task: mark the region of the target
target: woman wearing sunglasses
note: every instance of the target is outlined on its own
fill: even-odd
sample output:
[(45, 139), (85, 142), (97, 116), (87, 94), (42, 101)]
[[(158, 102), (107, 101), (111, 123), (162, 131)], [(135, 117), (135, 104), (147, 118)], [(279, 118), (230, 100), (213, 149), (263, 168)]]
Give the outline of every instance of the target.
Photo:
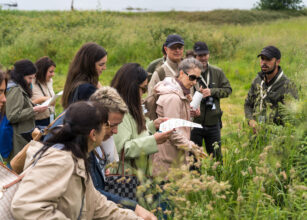
[[(157, 101), (157, 107), (156, 112), (158, 117), (177, 118), (179, 119), (190, 120), (191, 115), (190, 104), (191, 99), (190, 90), (196, 83), (199, 78), (200, 78), (202, 65), (199, 61), (194, 58), (189, 58), (182, 61), (179, 65), (179, 75), (175, 78), (167, 77), (156, 85), (153, 92), (156, 93), (159, 97)], [(181, 127), (176, 129), (176, 130), (165, 143), (158, 145), (159, 152), (154, 155), (153, 164), (153, 175), (158, 176), (166, 173), (171, 166), (180, 166), (186, 162), (186, 156), (189, 154), (178, 148), (183, 146), (191, 149), (194, 144), (190, 139), (190, 127)]]

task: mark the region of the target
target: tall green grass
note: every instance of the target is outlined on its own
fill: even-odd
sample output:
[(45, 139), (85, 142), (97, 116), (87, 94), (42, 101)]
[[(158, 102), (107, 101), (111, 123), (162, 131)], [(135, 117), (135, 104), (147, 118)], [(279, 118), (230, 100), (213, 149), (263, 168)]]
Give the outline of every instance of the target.
[[(307, 122), (306, 118), (307, 106), (306, 102), (307, 56), (307, 22), (306, 11), (292, 14), (288, 12), (238, 11), (221, 11), (188, 13), (184, 12), (154, 13), (123, 13), (90, 11), (80, 12), (34, 12), (0, 11), (0, 63), (9, 69), (17, 59), (27, 58), (33, 61), (44, 55), (50, 56), (57, 64), (54, 86), (56, 92), (63, 89), (69, 64), (81, 45), (89, 41), (94, 41), (106, 48), (108, 52), (107, 70), (102, 74), (100, 80), (104, 85), (108, 85), (115, 73), (123, 63), (137, 62), (146, 67), (152, 60), (162, 56), (161, 47), (167, 35), (174, 33), (180, 34), (185, 39), (185, 49), (191, 49), (195, 41), (206, 41), (210, 50), (210, 63), (221, 67), (230, 81), (233, 91), (231, 97), (221, 100), (224, 113), (222, 135), (223, 167), (209, 157), (200, 163), (202, 173), (189, 172), (184, 168), (169, 172), (170, 183), (165, 186), (164, 191), (174, 206), (174, 212), (168, 216), (172, 219), (269, 219), (304, 219), (307, 214), (306, 174), (307, 170)], [(263, 47), (271, 44), (277, 46), (282, 52), (281, 66), (288, 77), (295, 82), (299, 90), (300, 100), (287, 103), (284, 110), (287, 120), (285, 127), (268, 124), (261, 126), (257, 135), (253, 134), (246, 124), (244, 117), (243, 104), (251, 82), (260, 69), (257, 55)], [(63, 110), (57, 103), (57, 114)], [(146, 200), (151, 201), (150, 194)], [(153, 204), (147, 206), (154, 209)], [(156, 191), (162, 191), (157, 186)]]

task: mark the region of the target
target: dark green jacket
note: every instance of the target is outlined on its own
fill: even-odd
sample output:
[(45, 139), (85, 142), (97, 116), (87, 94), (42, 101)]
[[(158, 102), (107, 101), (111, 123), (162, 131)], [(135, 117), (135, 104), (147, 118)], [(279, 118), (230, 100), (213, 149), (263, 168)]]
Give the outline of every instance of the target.
[[(214, 101), (216, 108), (215, 110), (206, 108), (205, 102), (206, 103), (205, 97), (202, 101), (200, 107), (201, 114), (200, 116), (195, 118), (194, 122), (207, 126), (214, 125), (220, 122), (222, 113), (220, 106), (220, 98), (225, 98), (229, 96), (232, 92), (232, 89), (229, 81), (226, 77), (224, 73), (220, 68), (210, 65), (208, 65), (207, 71), (203, 72), (202, 71), (202, 76), (205, 80), (206, 82), (208, 73), (210, 73), (210, 83), (211, 95), (214, 99)], [(196, 90), (198, 90), (201, 84), (197, 83), (195, 87)]]
[(12, 156), (14, 156), (28, 143), (20, 134), (25, 133), (31, 131), (35, 126), (35, 114), (33, 109), (33, 105), (27, 93), (18, 85), (11, 81), (8, 84), (7, 92), (6, 96), (7, 100), (6, 105), (6, 114), (7, 118), (10, 122), (13, 128), (13, 149)]
[(263, 83), (263, 91), (267, 91), (268, 87), (272, 85), (271, 89), (267, 95), (263, 100), (263, 109), (260, 113), (260, 100), (261, 102), (260, 93), (261, 83), (264, 78), (263, 72), (259, 72), (257, 77), (253, 81), (244, 104), (245, 116), (248, 120), (255, 119), (253, 120), (258, 120), (260, 115), (265, 117), (266, 113), (266, 110), (269, 106), (273, 110), (270, 117), (273, 119), (274, 123), (278, 124), (282, 123), (278, 108), (278, 103), (284, 104), (284, 98), (285, 94), (290, 94), (297, 99), (298, 97), (297, 91), (295, 85), (287, 78), (285, 74), (282, 75), (280, 79), (276, 81), (283, 70), (279, 66), (279, 70), (275, 77), (268, 83)]

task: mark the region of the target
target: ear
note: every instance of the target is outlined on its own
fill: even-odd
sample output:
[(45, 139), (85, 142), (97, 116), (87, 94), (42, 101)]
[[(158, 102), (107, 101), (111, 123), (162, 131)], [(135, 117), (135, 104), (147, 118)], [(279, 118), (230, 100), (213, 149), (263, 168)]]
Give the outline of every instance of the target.
[(277, 67), (279, 65), (281, 60), (279, 59), (277, 60), (276, 61)]
[(93, 142), (96, 142), (96, 130), (94, 129), (92, 129), (89, 134), (89, 140)]

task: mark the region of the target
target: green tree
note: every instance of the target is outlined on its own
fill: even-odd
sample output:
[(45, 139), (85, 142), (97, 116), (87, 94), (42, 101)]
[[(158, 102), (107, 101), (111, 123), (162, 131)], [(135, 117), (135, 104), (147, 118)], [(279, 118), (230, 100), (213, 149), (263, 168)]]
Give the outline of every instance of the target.
[(260, 0), (256, 3), (256, 7), (257, 9), (266, 10), (300, 10), (304, 7), (303, 2), (302, 0)]

